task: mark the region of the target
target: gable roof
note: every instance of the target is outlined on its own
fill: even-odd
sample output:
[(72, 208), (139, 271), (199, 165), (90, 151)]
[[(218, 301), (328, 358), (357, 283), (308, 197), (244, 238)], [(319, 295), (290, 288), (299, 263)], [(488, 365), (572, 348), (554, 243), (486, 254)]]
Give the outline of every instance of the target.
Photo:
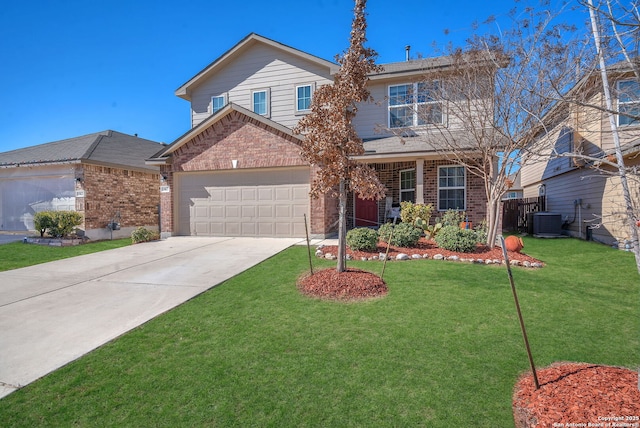
[(165, 164), (172, 153), (185, 144), (208, 129), (212, 125), (233, 112), (237, 112), (245, 116), (249, 119), (260, 123), (281, 133), (300, 140), (301, 138), (293, 133), (291, 129), (234, 103), (229, 103), (213, 115), (210, 116), (195, 127), (191, 129), (170, 144), (146, 159), (147, 165), (156, 165)]
[(110, 130), (86, 135), (28, 147), (11, 151), (0, 153), (0, 168), (52, 164), (85, 162), (151, 170), (157, 170), (144, 163), (147, 157), (158, 151), (163, 144)]
[(331, 74), (335, 73), (340, 66), (334, 63), (267, 38), (251, 32), (250, 34), (195, 75), (176, 90), (175, 95), (186, 100), (190, 101), (190, 89), (217, 72), (222, 67), (244, 52), (248, 48), (257, 44), (263, 44), (286, 52), (329, 69)]

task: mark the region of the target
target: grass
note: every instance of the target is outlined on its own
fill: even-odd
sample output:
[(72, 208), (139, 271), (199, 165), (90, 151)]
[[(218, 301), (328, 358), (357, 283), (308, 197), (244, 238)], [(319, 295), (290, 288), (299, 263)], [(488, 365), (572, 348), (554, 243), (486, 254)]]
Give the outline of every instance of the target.
[[(386, 298), (360, 303), (336, 303), (313, 300), (299, 295), (294, 282), (308, 265), (305, 247), (293, 247), (30, 385), (0, 400), (0, 418), (3, 426), (187, 426), (360, 427), (364, 426), (491, 427), (512, 427), (511, 395), (518, 376), (529, 369), (505, 268), (426, 260), (388, 263), (384, 276), (390, 291)], [(637, 368), (639, 363), (638, 276), (632, 255), (596, 244), (569, 239), (557, 240), (525, 239), (525, 251), (548, 264), (540, 270), (513, 269), (536, 366), (540, 368), (557, 361), (577, 361)], [(377, 262), (354, 262), (350, 265), (379, 272), (382, 266)], [(335, 265), (323, 260), (314, 260), (316, 267)]]
[(125, 246), (131, 245), (131, 238), (123, 238), (125, 239), (108, 240), (73, 246), (62, 247), (35, 245), (37, 244), (25, 244), (21, 242), (8, 243), (0, 245), (0, 271), (5, 271), (61, 259), (92, 253)]

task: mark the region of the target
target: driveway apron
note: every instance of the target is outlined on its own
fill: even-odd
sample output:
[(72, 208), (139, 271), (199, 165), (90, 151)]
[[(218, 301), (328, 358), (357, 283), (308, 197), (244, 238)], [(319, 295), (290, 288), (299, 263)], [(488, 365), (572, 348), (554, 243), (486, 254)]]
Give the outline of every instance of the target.
[(107, 342), (211, 288), (300, 241), (298, 239), (173, 237), (162, 241), (145, 243), (4, 272), (0, 272), (0, 397), (6, 396), (17, 389), (76, 359)]

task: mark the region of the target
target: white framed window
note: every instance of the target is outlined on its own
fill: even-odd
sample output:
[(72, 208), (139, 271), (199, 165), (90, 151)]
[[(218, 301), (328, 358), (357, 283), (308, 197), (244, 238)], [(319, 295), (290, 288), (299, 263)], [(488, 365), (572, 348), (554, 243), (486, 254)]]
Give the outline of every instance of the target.
[(269, 89), (253, 90), (251, 95), (252, 101), (252, 110), (256, 113), (268, 117), (270, 114), (270, 107), (269, 109), (270, 100)]
[(443, 113), (441, 103), (437, 101), (436, 94), (440, 88), (440, 84), (439, 81), (423, 82), (395, 85), (388, 86), (388, 122), (390, 128), (412, 127), (443, 123)]
[(407, 170), (400, 170), (400, 202), (408, 201), (415, 202), (416, 196), (416, 169), (409, 169)]
[(310, 111), (311, 107), (311, 103), (313, 94), (313, 85), (308, 84), (296, 86), (295, 90), (296, 108), (295, 106), (296, 113), (302, 113)]
[(213, 96), (211, 99), (211, 113), (213, 114), (219, 111), (220, 110), (227, 104), (226, 99), (226, 95), (221, 95), (217, 96)]
[[(640, 83), (635, 80), (625, 80), (617, 82), (618, 100), (618, 109), (620, 113), (626, 113), (635, 116), (640, 116)], [(640, 125), (640, 120), (621, 114), (618, 117), (618, 125)]]
[(466, 210), (466, 172), (464, 167), (460, 166), (440, 166), (438, 169), (438, 211), (445, 211), (450, 209), (459, 210)]

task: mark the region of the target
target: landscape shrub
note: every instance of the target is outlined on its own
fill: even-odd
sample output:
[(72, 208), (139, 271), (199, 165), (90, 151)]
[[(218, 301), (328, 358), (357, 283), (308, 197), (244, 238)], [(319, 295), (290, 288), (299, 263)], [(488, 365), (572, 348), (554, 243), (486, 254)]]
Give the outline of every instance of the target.
[(132, 243), (139, 243), (146, 242), (159, 239), (159, 235), (158, 232), (153, 231), (143, 227), (139, 227), (133, 231), (131, 235)]
[(46, 231), (52, 227), (53, 221), (52, 212), (48, 211), (43, 211), (41, 212), (37, 212), (34, 216), (34, 226), (37, 231), (39, 231), (41, 237), (43, 237)]
[(404, 247), (414, 247), (417, 243), (422, 233), (422, 232), (411, 224), (402, 222), (394, 226), (390, 223), (386, 223), (380, 227), (378, 233), (380, 240), (381, 240), (395, 246)]
[(439, 248), (457, 252), (471, 252), (475, 250), (477, 245), (478, 240), (477, 231), (470, 229), (461, 229), (458, 225), (454, 226), (444, 226), (434, 238), (435, 241)]
[(442, 215), (441, 222), (443, 227), (449, 226), (453, 226), (460, 227), (460, 223), (465, 221), (466, 216), (466, 212), (457, 210), (449, 209)]
[(360, 228), (355, 228), (347, 232), (346, 237), (346, 243), (353, 251), (376, 251), (378, 240), (378, 234), (375, 230), (368, 228), (362, 227)]
[(407, 223), (413, 225), (415, 224), (417, 219), (420, 219), (428, 224), (430, 220), (433, 210), (433, 206), (430, 204), (415, 204), (409, 201), (401, 202), (401, 212), (400, 216), (403, 223)]
[(34, 226), (40, 233), (41, 237), (44, 236), (44, 232), (48, 233), (51, 237), (65, 237), (74, 232), (76, 227), (82, 224), (83, 219), (82, 214), (75, 211), (44, 211), (42, 212), (38, 212), (34, 217)]

